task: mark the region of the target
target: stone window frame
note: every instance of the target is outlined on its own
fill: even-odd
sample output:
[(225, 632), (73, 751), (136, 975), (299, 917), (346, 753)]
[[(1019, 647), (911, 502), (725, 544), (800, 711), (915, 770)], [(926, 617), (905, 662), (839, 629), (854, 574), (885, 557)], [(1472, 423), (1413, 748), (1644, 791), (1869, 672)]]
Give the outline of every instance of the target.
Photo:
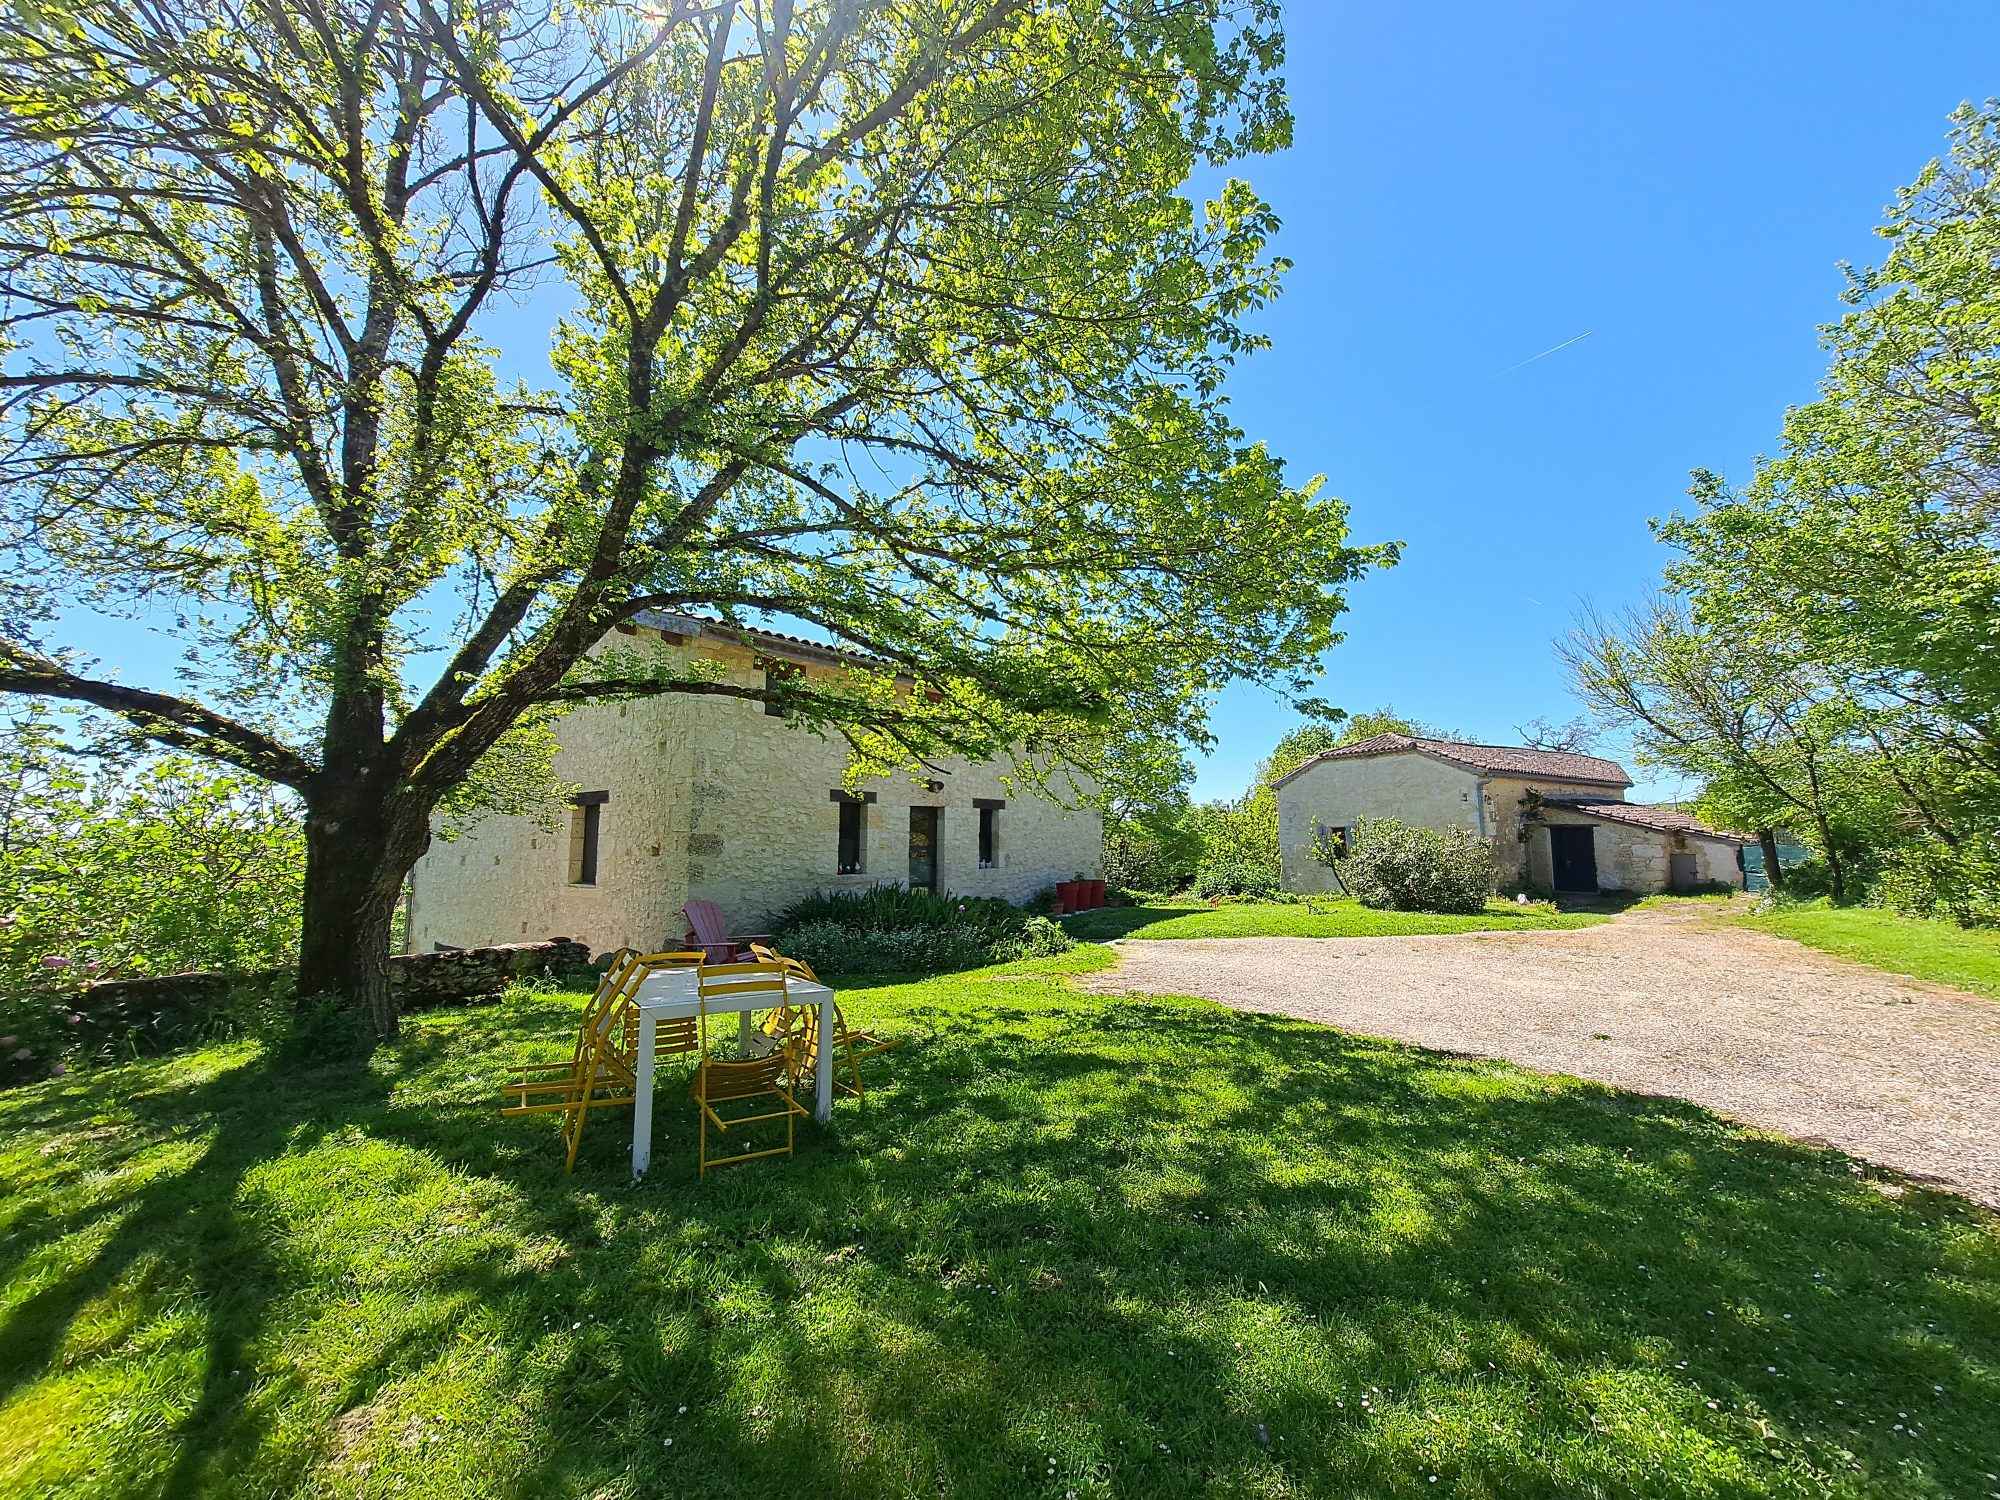
[(594, 888), (598, 885), (602, 846), (602, 811), (609, 801), (609, 791), (581, 792), (571, 799), (571, 833), (568, 883), (573, 887)]
[(973, 806), (979, 812), (977, 865), (982, 871), (1002, 868), (1004, 858), (1000, 830), (1000, 814), (1006, 807), (1006, 799), (990, 798), (973, 798)]
[[(789, 683), (803, 683), (807, 677), (807, 670), (803, 665), (786, 659), (761, 654), (755, 658), (755, 665), (762, 670), (764, 690), (768, 692), (779, 692)], [(791, 710), (779, 702), (766, 701), (762, 703), (764, 715), (772, 717), (790, 718)]]
[[(840, 876), (865, 874), (867, 869), (867, 806), (877, 800), (875, 792), (853, 793), (838, 788), (830, 790), (830, 800), (839, 808), (836, 829), (835, 875)], [(851, 820), (853, 860), (843, 859), (850, 845), (849, 826)]]

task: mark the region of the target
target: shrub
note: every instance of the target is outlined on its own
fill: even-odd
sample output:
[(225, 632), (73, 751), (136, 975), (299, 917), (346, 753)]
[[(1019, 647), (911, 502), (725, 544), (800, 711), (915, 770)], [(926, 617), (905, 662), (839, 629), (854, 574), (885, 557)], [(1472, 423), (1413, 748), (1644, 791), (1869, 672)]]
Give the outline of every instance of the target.
[(65, 752), (46, 721), (31, 717), (0, 737), (0, 1039), (0, 1073), (9, 1078), (38, 1077), (83, 1061), (261, 1027), (275, 1010), (261, 1000), (205, 1013), (201, 1030), (149, 1028), (127, 1035), (104, 1023), (81, 1000), (90, 981), (205, 970), (243, 976), (289, 963), (296, 942), (303, 861), (299, 813), (286, 793), (188, 758), (159, 756), (131, 765), (84, 762)]
[(1261, 899), (1271, 897), (1277, 890), (1276, 878), (1260, 867), (1241, 862), (1216, 862), (1204, 866), (1197, 875), (1194, 890), (1199, 899), (1210, 900), (1232, 896), (1244, 896)]
[[(1883, 903), (1907, 915), (1950, 920), (1966, 927), (2000, 927), (2000, 835), (1980, 833), (1967, 836), (1954, 846), (1926, 838), (1893, 851), (1875, 892)], [(1788, 875), (1787, 893), (1793, 889), (1793, 879)]]
[(972, 926), (960, 929), (928, 927), (873, 928), (821, 921), (803, 924), (778, 935), (779, 946), (789, 956), (798, 958), (823, 973), (930, 973), (980, 967), (996, 961), (989, 936)]
[(783, 909), (774, 920), (774, 933), (810, 923), (825, 922), (843, 926), (886, 929), (958, 926), (1001, 927), (1021, 922), (1022, 910), (999, 898), (964, 897), (883, 883), (864, 891), (819, 892), (802, 898)]
[(1159, 815), (1111, 823), (1105, 828), (1103, 873), (1109, 885), (1131, 889), (1171, 891), (1186, 889), (1203, 857), (1203, 836), (1187, 809), (1172, 815)]
[(780, 913), (773, 923), (774, 942), (785, 952), (829, 973), (895, 972), (940, 973), (1062, 952), (1073, 943), (1068, 933), (1058, 925), (996, 898), (965, 898), (884, 884), (863, 892), (822, 893), (803, 898)]
[(1468, 829), (1433, 830), (1411, 826), (1394, 819), (1364, 819), (1354, 826), (1346, 854), (1327, 849), (1321, 857), (1333, 867), (1349, 893), (1367, 907), (1399, 911), (1476, 914), (1482, 911), (1496, 888), (1494, 862), (1490, 847)]
[(1012, 958), (1032, 958), (1056, 955), (1067, 951), (1074, 946), (1074, 941), (1068, 932), (1057, 923), (1044, 916), (1030, 916), (1023, 922), (1018, 952)]

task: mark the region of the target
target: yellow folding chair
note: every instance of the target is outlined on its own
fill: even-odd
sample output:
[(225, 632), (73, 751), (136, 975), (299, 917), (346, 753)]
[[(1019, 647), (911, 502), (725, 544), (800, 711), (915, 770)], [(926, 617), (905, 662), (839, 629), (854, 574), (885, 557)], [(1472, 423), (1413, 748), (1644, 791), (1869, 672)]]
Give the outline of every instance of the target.
[[(695, 1018), (657, 1020), (655, 1028), (655, 1057), (662, 1060), (670, 1056), (694, 1052), (700, 1049), (699, 1024)], [(645, 966), (645, 975), (664, 968), (699, 968), (706, 960), (706, 955), (701, 949), (657, 953), (645, 956), (638, 961)], [(636, 1005), (628, 1002), (622, 1010), (625, 1050), (636, 1058), (640, 1017)]]
[[(786, 1038), (798, 1032), (803, 1025), (803, 1008), (790, 1004), (788, 998), (786, 1003), (767, 1011), (758, 1023), (759, 1036), (753, 1039), (766, 1051), (775, 1049)], [(801, 962), (785, 957), (766, 945), (754, 942), (749, 945), (755, 963), (782, 966), (789, 976), (796, 976), (814, 982), (811, 970)]]
[[(834, 1007), (835, 1031), (833, 1059), (835, 1088), (859, 1098), (866, 1098), (858, 1062), (900, 1046), (902, 1038), (885, 1038), (871, 1031), (850, 1029), (836, 1000)], [(801, 1082), (814, 1079), (817, 1064), (819, 1010), (817, 1006), (794, 1006), (784, 1028), (800, 1038), (795, 1052), (801, 1071), (797, 1076)], [(782, 965), (788, 974), (816, 984), (820, 982), (811, 967), (801, 960), (786, 957), (762, 945), (752, 944), (752, 952), (761, 960)], [(842, 1080), (843, 1068), (849, 1077)]]
[[(741, 1059), (716, 1059), (708, 1054), (706, 1019), (713, 1003), (726, 998), (730, 1011), (744, 1010), (744, 1002), (768, 996), (773, 1010), (786, 1008), (785, 970), (781, 965), (756, 962), (705, 966), (700, 973), (699, 1029), (703, 1053), (690, 1090), (699, 1115), (698, 1150), (699, 1173), (704, 1177), (708, 1168), (793, 1153), (796, 1120), (808, 1114), (788, 1090), (797, 1045), (790, 1034), (764, 1055)], [(785, 1145), (712, 1158), (705, 1147), (711, 1125), (719, 1132), (782, 1119), (785, 1123)], [(774, 1108), (756, 1108), (756, 1112), (723, 1114), (722, 1107), (755, 1106), (775, 1104)]]
[(566, 1171), (573, 1169), (583, 1130), (591, 1109), (629, 1104), (637, 1096), (630, 1052), (623, 1048), (622, 1010), (645, 971), (636, 954), (625, 953), (617, 956), (585, 1008), (571, 1057), (564, 1062), (520, 1064), (512, 1068), (502, 1092), (502, 1116), (559, 1114), (566, 1151)]
[[(502, 1116), (560, 1114), (567, 1170), (573, 1170), (585, 1122), (593, 1109), (631, 1104), (636, 1096), (636, 1062), (638, 1014), (632, 1000), (643, 980), (658, 968), (699, 965), (700, 953), (639, 954), (626, 948), (617, 953), (583, 1012), (571, 1057), (565, 1061), (514, 1065), (502, 1090)], [(659, 1022), (656, 1028), (656, 1057), (693, 1051), (699, 1046), (699, 1026), (694, 1019)]]

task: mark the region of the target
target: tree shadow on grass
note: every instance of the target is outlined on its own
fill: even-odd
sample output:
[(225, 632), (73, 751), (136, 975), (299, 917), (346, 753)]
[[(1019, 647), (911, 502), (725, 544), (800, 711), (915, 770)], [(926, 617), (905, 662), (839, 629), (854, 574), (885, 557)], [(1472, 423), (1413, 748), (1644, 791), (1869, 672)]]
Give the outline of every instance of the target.
[[(697, 1186), (670, 1161), (620, 1207), (606, 1249), (640, 1227), (687, 1236), (732, 1290), (773, 1310), (705, 1324), (701, 1350), (659, 1359), (655, 1383), (714, 1397), (742, 1367), (762, 1367), (806, 1408), (703, 1440), (729, 1453), (717, 1476), (743, 1493), (811, 1476), (836, 1492), (864, 1493), (851, 1449), (865, 1431), (905, 1456), (868, 1482), (905, 1485), (926, 1454), (955, 1492), (1003, 1494), (1042, 1458), (1020, 1433), (1024, 1408), (1053, 1428), (1056, 1409), (1097, 1411), (1098, 1458), (1172, 1428), (1205, 1455), (1198, 1468), (1150, 1474), (1153, 1487), (1243, 1481), (1278, 1461), (1256, 1431), (1325, 1429), (1331, 1389), (1507, 1379), (1519, 1420), (1588, 1432), (1579, 1372), (1620, 1369), (1719, 1400), (1711, 1440), (1735, 1464), (1849, 1445), (1885, 1472), (1915, 1463), (1889, 1434), (1857, 1431), (1825, 1399), (1833, 1388), (1874, 1412), (1945, 1386), (1952, 1408), (1930, 1412), (1940, 1489), (1982, 1438), (1962, 1420), (1998, 1400), (1992, 1244), (1971, 1282), (1941, 1266), (1938, 1220), (1971, 1222), (1958, 1201), (1882, 1198), (1836, 1155), (1750, 1138), (1693, 1107), (1570, 1083), (1523, 1095), (1504, 1064), (1437, 1057), (1273, 1018), (1126, 1002), (1017, 1033), (1000, 1005), (931, 1011), (927, 1046), (890, 1057), (867, 1106), (842, 1106), (837, 1137), (816, 1141), (756, 1186)], [(1255, 1409), (1231, 1410), (1229, 1360), (1215, 1339), (1173, 1330), (1177, 1308), (1254, 1304), (1324, 1347), (1337, 1373), (1272, 1390)], [(1378, 1460), (1365, 1431), (1287, 1454), (1285, 1473), (1331, 1486), (1368, 1485)], [(865, 1284), (861, 1309), (830, 1329), (816, 1328), (800, 1289), (830, 1257)], [(1584, 1458), (1496, 1457), (1510, 1493), (1565, 1492)], [(827, 1390), (854, 1426), (813, 1415), (807, 1392)], [(1332, 1159), (1317, 1171), (1294, 1171), (1299, 1146)], [(1612, 1484), (1620, 1445), (1594, 1435)], [(1813, 1334), (1786, 1328), (1786, 1308), (1812, 1313)], [(1822, 1348), (1829, 1318), (1842, 1326), (1840, 1351)]]
[[(144, 1307), (194, 1298), (203, 1328), (199, 1383), (174, 1426), (176, 1454), (158, 1491), (167, 1497), (202, 1493), (210, 1473), (258, 1447), (263, 1429), (245, 1404), (252, 1384), (245, 1380), (271, 1302), (284, 1294), (282, 1274), (237, 1202), (246, 1177), (260, 1164), (316, 1141), (379, 1098), (384, 1081), (359, 1062), (299, 1067), (246, 1047), (242, 1061), (182, 1087), (148, 1088), (146, 1066), (80, 1074), (60, 1088), (49, 1088), (21, 1125), (92, 1115), (119, 1144), (92, 1159), (91, 1172), (110, 1175), (114, 1184), (71, 1213), (35, 1215), (9, 1235), (0, 1278), (10, 1280), (39, 1257), (60, 1258), (64, 1236), (94, 1226), (107, 1227), (84, 1260), (71, 1262), (10, 1308), (0, 1323), (0, 1401), (47, 1372), (101, 1351), (69, 1347), (86, 1311), (105, 1299), (124, 1296)], [(185, 1150), (186, 1162), (158, 1169), (147, 1157), (161, 1146)], [(47, 1186), (71, 1174), (54, 1171)]]
[[(1752, 1138), (1698, 1110), (1213, 1007), (1077, 996), (1056, 1007), (1012, 1004), (987, 992), (951, 1006), (912, 997), (894, 1018), (920, 1037), (869, 1067), (869, 1099), (842, 1102), (831, 1131), (802, 1131), (800, 1155), (696, 1180), (684, 1100), (665, 1082), (653, 1175), (635, 1188), (624, 1173), (627, 1118), (613, 1113), (566, 1176), (549, 1127), (495, 1117), (491, 1071), (530, 1037), (559, 1031), (559, 1002), (424, 1024), (362, 1077), (329, 1080), (308, 1103), (247, 1067), (155, 1104), (145, 1130), (216, 1132), (173, 1190), (201, 1230), (175, 1224), (163, 1185), (138, 1190), (108, 1252), (0, 1330), (1, 1368), (35, 1374), (60, 1353), (62, 1325), (162, 1233), (214, 1298), (248, 1278), (210, 1347), (173, 1494), (222, 1489), (255, 1458), (264, 1428), (234, 1415), (228, 1369), (312, 1362), (310, 1346), (258, 1347), (257, 1332), (274, 1300), (328, 1296), (329, 1280), (390, 1274), (341, 1259), (341, 1194), (292, 1205), (290, 1221), (244, 1227), (242, 1179), (261, 1160), (338, 1151), (354, 1128), (468, 1198), (463, 1238), (448, 1221), (396, 1222), (412, 1248), (389, 1286), (428, 1310), (342, 1364), (324, 1455), (296, 1479), (437, 1489), (473, 1473), (481, 1493), (1081, 1493), (1093, 1482), (1136, 1493), (1407, 1493), (1419, 1466), (1475, 1494), (1760, 1492), (1894, 1477), (1903, 1494), (1963, 1490), (2000, 1405), (2000, 1261), (1990, 1229), (1955, 1199), (1883, 1196), (1835, 1155)], [(450, 1392), (439, 1443), (409, 1437), (431, 1390)], [(1677, 1443), (1653, 1448), (1632, 1413), (1674, 1423)], [(1921, 1395), (1922, 1446), (1891, 1426)]]

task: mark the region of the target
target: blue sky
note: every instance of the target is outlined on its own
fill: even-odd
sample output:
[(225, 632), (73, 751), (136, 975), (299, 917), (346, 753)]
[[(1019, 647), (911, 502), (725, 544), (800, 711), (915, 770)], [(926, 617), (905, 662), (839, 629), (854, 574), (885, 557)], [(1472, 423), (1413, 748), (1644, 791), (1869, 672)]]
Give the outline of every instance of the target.
[[(1839, 262), (1878, 259), (1881, 207), (1943, 147), (1948, 113), (1962, 101), (2000, 93), (2000, 6), (1989, 0), (1909, 0), (1891, 9), (1847, 0), (1636, 6), (1595, 3), (1295, 3), (1287, 8), (1295, 146), (1242, 169), (1285, 220), (1278, 249), (1295, 262), (1283, 298), (1261, 319), (1275, 346), (1242, 368), (1231, 389), (1237, 423), (1286, 459), (1295, 482), (1319, 472), (1351, 506), (1354, 539), (1405, 541), (1404, 561), (1353, 590), (1346, 642), (1328, 654), (1320, 696), (1353, 711), (1387, 705), (1478, 739), (1506, 741), (1530, 718), (1575, 716), (1549, 647), (1584, 598), (1615, 608), (1655, 583), (1664, 559), (1645, 523), (1682, 503), (1690, 468), (1742, 472), (1771, 444), (1786, 406), (1810, 397), (1823, 365), (1815, 328), (1841, 311)], [(1218, 748), (1198, 764), (1197, 798), (1233, 797), (1295, 716), (1269, 694), (1237, 688), (1217, 706)], [(73, 638), (134, 680), (169, 676), (165, 642), (108, 622), (79, 620)], [(519, 368), (541, 370), (553, 297), (544, 293), (519, 310)], [(1643, 782), (1634, 795), (1668, 797), (1687, 788)]]
[[(1403, 539), (1405, 561), (1354, 591), (1346, 641), (1327, 656), (1323, 696), (1347, 709), (1393, 706), (1484, 740), (1509, 740), (1517, 723), (1576, 715), (1548, 646), (1584, 597), (1619, 606), (1656, 582), (1664, 556), (1645, 523), (1681, 505), (1691, 467), (1741, 472), (1772, 443), (1786, 407), (1810, 397), (1823, 365), (1814, 330), (1841, 311), (1839, 262), (1878, 260), (1881, 207), (1942, 148), (1950, 109), (2000, 91), (2000, 8), (1986, 0), (1625, 5), (1598, 3), (1291, 4), (1287, 9), (1295, 146), (1243, 170), (1285, 220), (1279, 248), (1295, 262), (1284, 297), (1264, 322), (1276, 345), (1245, 368), (1232, 386), (1236, 421), (1287, 459), (1294, 480), (1319, 472), (1350, 503), (1356, 540)], [(1298, 720), (1267, 695), (1239, 689), (1219, 704), (1220, 747), (1200, 765), (1197, 797), (1239, 794), (1255, 761)], [(1507, 368), (1588, 331), (1591, 337), (1531, 365)]]

